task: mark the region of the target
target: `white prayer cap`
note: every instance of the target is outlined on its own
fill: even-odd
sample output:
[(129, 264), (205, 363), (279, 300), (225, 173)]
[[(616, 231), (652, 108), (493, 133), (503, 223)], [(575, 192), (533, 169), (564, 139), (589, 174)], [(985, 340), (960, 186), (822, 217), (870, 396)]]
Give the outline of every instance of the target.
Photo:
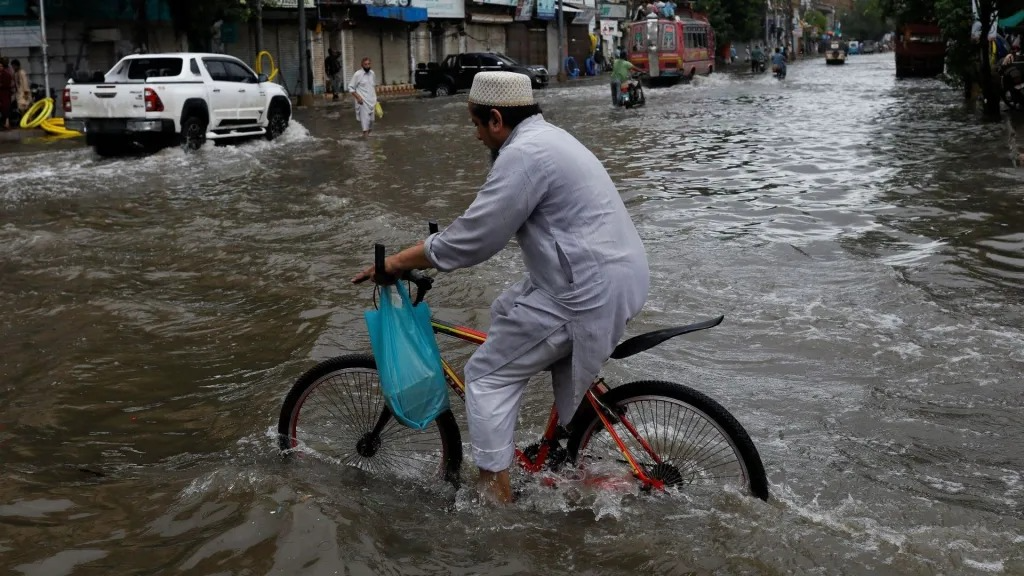
[(470, 103), (496, 107), (510, 107), (529, 106), (535, 104), (530, 78), (525, 74), (501, 71), (488, 71), (475, 74), (468, 100)]

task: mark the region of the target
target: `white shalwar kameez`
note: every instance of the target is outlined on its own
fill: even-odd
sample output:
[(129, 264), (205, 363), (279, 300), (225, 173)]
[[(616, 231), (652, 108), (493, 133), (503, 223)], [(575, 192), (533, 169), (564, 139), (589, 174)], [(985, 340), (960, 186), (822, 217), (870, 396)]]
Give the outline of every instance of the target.
[(491, 307), (491, 323), (486, 342), (475, 352), (465, 367), (467, 386), (466, 403), (474, 463), (483, 470), (500, 471), (509, 468), (514, 456), (513, 437), (520, 403), (529, 377), (550, 367), (560, 422), (567, 424), (625, 330), (626, 322), (642, 309), (649, 289), (649, 270), (643, 244), (614, 185), (600, 161), (571, 135), (536, 115), (521, 122), (504, 143), (486, 181), (467, 211), (443, 231), (429, 236), (424, 244), (427, 258), (437, 270), (448, 271), (480, 264), (501, 250), (515, 234), (523, 255), (528, 274), (498, 297)]
[(375, 75), (373, 70), (365, 71), (361, 68), (355, 72), (349, 84), (349, 91), (359, 95), (363, 101), (362, 103), (355, 101), (354, 106), (356, 118), (360, 123), (363, 132), (371, 131), (375, 120), (375, 107), (377, 103), (377, 96), (375, 90)]

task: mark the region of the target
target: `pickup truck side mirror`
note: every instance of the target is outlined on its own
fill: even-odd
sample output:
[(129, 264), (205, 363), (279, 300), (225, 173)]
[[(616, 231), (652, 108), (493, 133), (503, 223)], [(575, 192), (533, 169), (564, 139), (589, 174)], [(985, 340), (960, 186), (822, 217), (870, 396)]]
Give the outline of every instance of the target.
[(265, 74), (259, 74), (258, 79), (258, 83), (262, 83), (270, 81), (269, 80), (268, 76)]

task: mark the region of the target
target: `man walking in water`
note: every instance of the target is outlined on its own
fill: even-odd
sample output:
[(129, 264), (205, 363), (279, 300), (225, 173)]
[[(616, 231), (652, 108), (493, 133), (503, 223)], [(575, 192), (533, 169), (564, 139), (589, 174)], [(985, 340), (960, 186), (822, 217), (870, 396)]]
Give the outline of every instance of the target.
[(362, 134), (364, 138), (368, 137), (373, 127), (375, 116), (375, 107), (377, 103), (377, 96), (375, 90), (375, 75), (371, 67), (371, 61), (369, 57), (364, 57), (361, 62), (361, 69), (354, 74), (349, 84), (349, 89), (353, 96), (355, 103), (355, 113), (362, 129)]
[[(480, 471), (480, 488), (501, 503), (512, 500), (509, 471), (514, 455), (513, 437), (520, 407), (529, 378), (550, 368), (560, 422), (567, 425), (623, 333), (627, 321), (642, 310), (649, 288), (649, 269), (644, 247), (614, 184), (599, 160), (569, 133), (546, 122), (534, 100), (529, 77), (511, 72), (480, 72), (474, 77), (467, 109), (478, 139), (491, 151), (493, 163), (486, 180), (468, 209), (444, 230), (386, 259), (384, 272), (394, 278), (409, 270), (435, 268), (443, 272), (474, 266), (496, 255), (515, 235), (527, 270), (525, 277), (502, 293), (491, 305), (491, 322), (486, 342), (476, 350), (465, 367), (467, 415), (473, 458)], [(357, 283), (374, 277), (372, 265), (352, 279)]]

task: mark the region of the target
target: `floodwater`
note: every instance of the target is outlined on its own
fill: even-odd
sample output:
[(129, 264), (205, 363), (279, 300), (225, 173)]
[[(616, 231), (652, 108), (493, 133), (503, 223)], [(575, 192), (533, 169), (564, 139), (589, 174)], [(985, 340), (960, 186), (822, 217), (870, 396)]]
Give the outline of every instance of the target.
[[(729, 492), (714, 500), (533, 487), (510, 509), (481, 508), (466, 493), (378, 478), (313, 459), (282, 461), (273, 432), (284, 393), (302, 372), (326, 357), (369, 349), (361, 313), (371, 305), (371, 289), (347, 282), (372, 257), (372, 243), (409, 244), (424, 236), (429, 218), (448, 223), (467, 206), (485, 175), (489, 159), (466, 118), (465, 97), (392, 102), (371, 141), (361, 142), (348, 105), (304, 114), (281, 142), (207, 148), (191, 158), (173, 149), (149, 157), (102, 160), (72, 142), (4, 144), (0, 196), (0, 568), (11, 574), (584, 574), (1024, 574), (1024, 388), (1024, 194), (1003, 125), (983, 125), (964, 109), (957, 93), (932, 80), (895, 81), (891, 54), (852, 57), (844, 67), (826, 67), (821, 60), (794, 64), (786, 80), (723, 73), (688, 86), (650, 90), (644, 109), (612, 110), (606, 86), (554, 88), (538, 93), (547, 118), (571, 131), (603, 160), (626, 202), (649, 252), (653, 276), (649, 302), (629, 334), (725, 314), (725, 323), (607, 367), (607, 380), (664, 379), (685, 382), (718, 399), (750, 431), (771, 481), (769, 503)], [(436, 314), (485, 329), (489, 302), (522, 268), (515, 250), (478, 267), (442, 276), (430, 298)], [(525, 404), (520, 435), (531, 440), (543, 424), (551, 392), (538, 382)]]

